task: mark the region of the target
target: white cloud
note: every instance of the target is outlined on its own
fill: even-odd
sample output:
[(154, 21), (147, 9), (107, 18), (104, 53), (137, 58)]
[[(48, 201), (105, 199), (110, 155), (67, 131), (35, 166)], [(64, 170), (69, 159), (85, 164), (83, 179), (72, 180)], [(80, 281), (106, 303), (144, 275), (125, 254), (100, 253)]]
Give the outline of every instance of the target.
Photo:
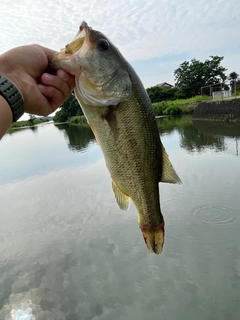
[[(239, 43), (240, 25), (240, 7), (235, 0), (220, 0), (216, 1), (206, 0), (195, 1), (189, 0), (148, 0), (121, 0), (117, 1), (103, 0), (54, 0), (50, 1), (46, 0), (16, 0), (12, 2), (6, 0), (1, 3), (0, 19), (1, 23), (1, 40), (0, 53), (19, 45), (37, 43), (57, 50), (63, 47), (72, 40), (82, 20), (86, 20), (90, 26), (105, 33), (120, 50), (129, 61), (141, 60), (185, 53), (196, 57), (212, 51), (213, 56), (217, 50), (221, 52), (228, 47), (228, 61), (232, 61), (231, 57), (239, 61), (240, 55), (234, 48)], [(168, 70), (166, 74), (172, 72), (174, 70)]]

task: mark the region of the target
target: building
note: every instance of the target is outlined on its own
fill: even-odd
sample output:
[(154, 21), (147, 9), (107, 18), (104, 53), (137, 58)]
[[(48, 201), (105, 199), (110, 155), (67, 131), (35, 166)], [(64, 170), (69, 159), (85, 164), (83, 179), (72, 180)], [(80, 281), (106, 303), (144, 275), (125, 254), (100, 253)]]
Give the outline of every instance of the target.
[(173, 88), (174, 86), (166, 82), (164, 82), (162, 83), (155, 85), (159, 87), (169, 88)]

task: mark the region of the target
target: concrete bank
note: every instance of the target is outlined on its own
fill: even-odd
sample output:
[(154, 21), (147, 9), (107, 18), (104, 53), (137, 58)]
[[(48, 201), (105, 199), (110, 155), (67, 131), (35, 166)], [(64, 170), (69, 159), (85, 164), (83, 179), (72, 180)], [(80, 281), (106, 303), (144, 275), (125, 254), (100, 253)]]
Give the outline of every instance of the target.
[(240, 124), (240, 99), (233, 99), (229, 100), (223, 100), (219, 101), (203, 102), (199, 103), (192, 115), (192, 119), (195, 120), (201, 120), (222, 121), (226, 121), (239, 122)]

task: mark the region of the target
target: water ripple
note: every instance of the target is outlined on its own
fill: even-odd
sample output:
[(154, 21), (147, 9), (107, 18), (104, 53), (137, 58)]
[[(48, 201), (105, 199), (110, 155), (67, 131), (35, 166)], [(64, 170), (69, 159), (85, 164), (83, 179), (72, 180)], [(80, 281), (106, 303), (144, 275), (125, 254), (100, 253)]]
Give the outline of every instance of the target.
[(232, 223), (236, 220), (236, 216), (235, 218), (232, 213), (229, 209), (212, 205), (208, 205), (197, 208), (194, 212), (195, 217), (204, 223), (211, 224), (220, 225)]
[[(239, 225), (240, 220), (237, 214), (236, 208), (232, 207), (228, 200), (223, 195), (221, 203), (217, 203), (211, 199), (212, 195), (205, 195), (204, 200), (201, 196), (192, 194), (192, 196), (188, 197), (182, 194), (179, 194), (164, 201), (162, 205), (162, 211), (165, 218), (166, 228), (165, 226), (166, 233), (166, 237), (169, 237), (169, 241), (185, 241), (206, 244), (221, 243), (230, 241), (234, 239), (234, 232), (230, 232)], [(224, 206), (224, 201), (227, 205)]]

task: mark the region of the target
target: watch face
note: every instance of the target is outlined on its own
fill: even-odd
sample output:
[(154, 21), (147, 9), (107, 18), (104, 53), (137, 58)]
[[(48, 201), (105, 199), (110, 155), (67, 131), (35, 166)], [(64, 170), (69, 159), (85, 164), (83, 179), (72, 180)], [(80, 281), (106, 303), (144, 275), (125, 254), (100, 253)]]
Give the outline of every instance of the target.
[(24, 111), (24, 103), (21, 95), (17, 88), (7, 79), (0, 75), (0, 93), (8, 103), (12, 111), (13, 117), (13, 122), (15, 122), (23, 115)]

